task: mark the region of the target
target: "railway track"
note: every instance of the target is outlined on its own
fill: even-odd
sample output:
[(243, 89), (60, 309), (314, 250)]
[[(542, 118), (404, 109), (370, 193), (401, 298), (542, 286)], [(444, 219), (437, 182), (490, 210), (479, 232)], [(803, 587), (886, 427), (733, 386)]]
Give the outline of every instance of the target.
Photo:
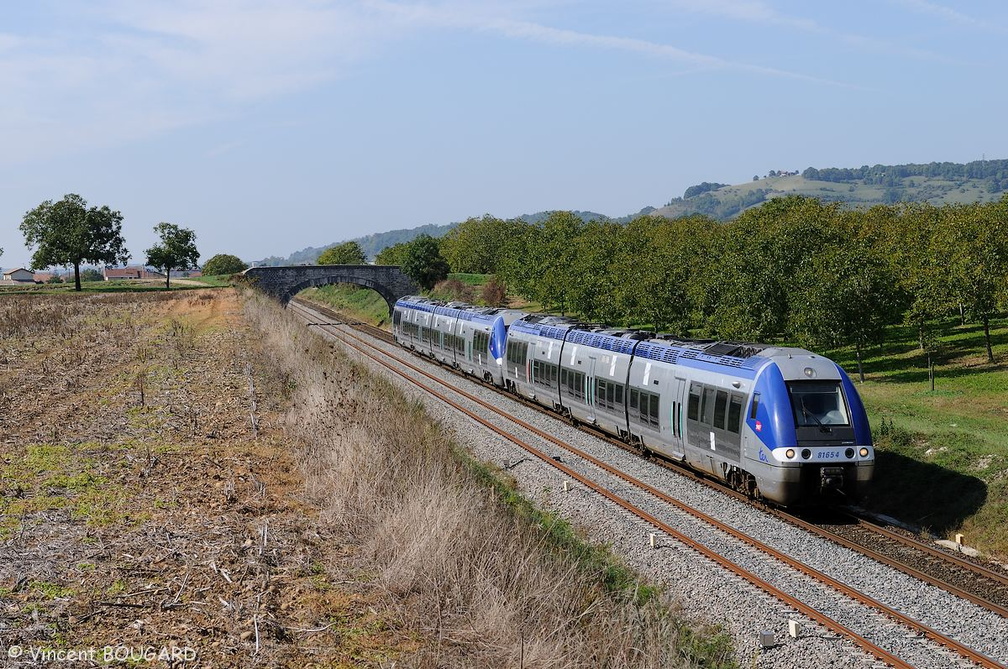
[[(762, 505), (763, 510), (807, 531), (868, 556), (879, 562), (944, 590), (1008, 619), (1008, 571), (993, 568), (874, 522), (852, 511), (840, 511), (842, 515), (825, 521), (812, 519), (773, 507)], [(662, 458), (642, 453), (625, 443), (587, 425), (579, 425), (581, 429), (635, 454), (740, 500), (752, 502), (749, 498), (706, 477)], [(394, 345), (394, 339), (388, 331), (365, 323), (350, 322), (357, 330)], [(316, 304), (303, 303), (335, 320), (347, 323), (346, 316)], [(559, 420), (563, 419), (537, 404), (520, 397), (509, 396), (529, 407)]]
[[(338, 322), (327, 322), (316, 315), (324, 311), (312, 304), (313, 314), (304, 304), (297, 303), (295, 309), (305, 315), (308, 322), (383, 366), (436, 396), (497, 433), (518, 444), (529, 453), (658, 529), (787, 604), (827, 628), (850, 639), (860, 647), (891, 666), (902, 667), (913, 666), (893, 653), (758, 576), (747, 571), (706, 546), (672, 527), (668, 522), (636, 506), (595, 479), (547, 455), (540, 449), (480, 417), (432, 386), (444, 383), (413, 363), (412, 355), (389, 363), (395, 357), (384, 351), (377, 353), (368, 349), (372, 346), (358, 335), (348, 332), (340, 326), (346, 325), (338, 314), (328, 313)], [(993, 659), (859, 591), (847, 584), (823, 574), (814, 567), (804, 564), (726, 524), (675, 499), (613, 466), (562, 442), (548, 433), (517, 419), (460, 389), (452, 388), (449, 392), (464, 397), (467, 402), (476, 402), (537, 436), (564, 449), (576, 458), (658, 500), (669, 507), (691, 516), (802, 574), (823, 584), (847, 597), (888, 617), (906, 628), (910, 635), (934, 640), (960, 656), (980, 666), (991, 667), (1003, 666)], [(369, 334), (390, 342), (391, 338), (386, 332), (368, 327)], [(822, 534), (825, 530), (812, 525), (812, 531)], [(424, 381), (404, 372), (408, 370)]]

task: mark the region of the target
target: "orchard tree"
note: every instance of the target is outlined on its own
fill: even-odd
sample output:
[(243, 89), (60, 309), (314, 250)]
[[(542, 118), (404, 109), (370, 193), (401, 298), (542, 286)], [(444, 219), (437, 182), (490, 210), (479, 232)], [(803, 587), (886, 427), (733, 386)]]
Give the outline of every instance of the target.
[(569, 307), (587, 320), (614, 323), (623, 319), (616, 297), (621, 277), (612, 271), (611, 263), (620, 247), (622, 225), (606, 220), (597, 220), (585, 224), (580, 234), (569, 242), (576, 251), (571, 273), (579, 279), (572, 282), (567, 292)]
[(375, 265), (392, 266), (402, 266), (406, 258), (410, 242), (402, 242), (391, 246), (384, 248), (377, 253), (375, 260)]
[(217, 254), (209, 259), (203, 266), (202, 273), (211, 276), (236, 274), (242, 272), (248, 268), (249, 265), (236, 256), (231, 254)]
[(440, 241), (441, 252), (454, 272), (489, 274), (498, 272), (504, 241), (508, 228), (505, 222), (486, 213), (482, 218), (470, 218), (454, 227)]
[(430, 291), (438, 282), (447, 278), (449, 271), (449, 265), (440, 253), (438, 241), (429, 235), (423, 233), (407, 244), (406, 252), (401, 266), (404, 273), (411, 278), (424, 290)]
[(20, 226), (28, 248), (35, 248), (31, 263), (34, 270), (56, 265), (74, 266), (75, 290), (81, 291), (80, 265), (84, 263), (99, 264), (113, 264), (124, 263), (130, 258), (121, 232), (123, 216), (120, 212), (111, 210), (108, 206), (88, 208), (87, 203), (79, 194), (66, 194), (62, 200), (55, 202), (48, 200), (26, 213)]
[(854, 345), (859, 378), (864, 383), (863, 354), (867, 346), (882, 342), (887, 325), (899, 319), (897, 306), (899, 302), (897, 283), (889, 264), (870, 243), (868, 239), (854, 234), (843, 234), (838, 230), (828, 244), (798, 270), (792, 278), (795, 289), (790, 296), (790, 329), (792, 334), (810, 345), (828, 347)]
[(318, 259), (317, 264), (322, 265), (361, 265), (366, 263), (366, 256), (359, 243), (355, 241), (350, 241), (329, 248), (322, 252)]
[(166, 279), (166, 288), (170, 290), (170, 272), (174, 269), (188, 269), (196, 266), (200, 255), (195, 244), (195, 235), (192, 230), (173, 224), (162, 222), (153, 227), (155, 231), (160, 237), (162, 242), (146, 250), (147, 264), (165, 271)]
[(990, 333), (990, 320), (1005, 303), (1005, 285), (1008, 280), (1008, 220), (1005, 216), (1008, 211), (1008, 200), (997, 203), (947, 206), (943, 225), (936, 240), (946, 254), (950, 294), (966, 314), (983, 325), (987, 362), (994, 362)]

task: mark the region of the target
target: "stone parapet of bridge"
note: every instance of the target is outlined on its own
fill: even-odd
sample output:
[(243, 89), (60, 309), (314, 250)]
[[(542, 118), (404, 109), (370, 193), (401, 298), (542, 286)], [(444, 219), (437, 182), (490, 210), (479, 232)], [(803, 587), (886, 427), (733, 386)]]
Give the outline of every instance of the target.
[(396, 266), (356, 265), (306, 265), (302, 266), (254, 267), (245, 271), (244, 275), (251, 285), (285, 304), (300, 291), (306, 288), (341, 283), (360, 285), (377, 291), (389, 305), (390, 313), (396, 301), (403, 296), (416, 294), (420, 291), (415, 283)]

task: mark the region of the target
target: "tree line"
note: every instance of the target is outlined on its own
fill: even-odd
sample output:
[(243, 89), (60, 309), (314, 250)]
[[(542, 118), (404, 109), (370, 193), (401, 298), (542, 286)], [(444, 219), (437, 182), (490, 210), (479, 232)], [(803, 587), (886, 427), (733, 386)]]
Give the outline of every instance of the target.
[(805, 179), (837, 182), (862, 182), (866, 184), (897, 185), (903, 178), (916, 177), (939, 178), (950, 180), (981, 179), (991, 179), (1000, 182), (1008, 179), (1008, 160), (981, 160), (964, 164), (947, 162), (933, 162), (924, 164), (885, 165), (863, 166), (856, 168), (808, 168), (801, 173)]
[[(486, 217), (468, 219), (439, 240), (432, 240), (451, 271), (494, 274), (510, 292), (551, 311), (574, 314), (589, 321), (646, 328), (676, 335), (759, 342), (789, 341), (812, 348), (854, 347), (860, 371), (864, 348), (882, 341), (887, 326), (902, 323), (915, 327), (922, 348), (932, 344), (937, 322), (951, 314), (983, 324), (988, 360), (994, 361), (990, 341), (990, 319), (1008, 307), (1008, 196), (997, 202), (935, 206), (924, 203), (902, 203), (855, 210), (801, 195), (773, 199), (725, 224), (700, 215), (671, 220), (646, 214), (625, 225), (606, 220), (586, 222), (570, 212), (554, 212), (537, 224)], [(403, 249), (386, 249), (387, 262)]]
[[(89, 207), (85, 199), (78, 194), (67, 194), (60, 201), (47, 200), (25, 213), (20, 226), (27, 247), (34, 250), (31, 262), (32, 270), (55, 266), (74, 267), (75, 290), (81, 291), (82, 264), (125, 264), (130, 258), (122, 232), (123, 214), (104, 205)], [(172, 223), (162, 222), (153, 227), (161, 242), (146, 250), (146, 264), (164, 271), (166, 279), (166, 288), (170, 288), (170, 271), (196, 268), (200, 255), (196, 245), (196, 235), (192, 230)], [(229, 274), (243, 271), (248, 266), (234, 255), (218, 254), (209, 260), (203, 268), (209, 274)], [(96, 272), (84, 270), (84, 279), (95, 279)]]

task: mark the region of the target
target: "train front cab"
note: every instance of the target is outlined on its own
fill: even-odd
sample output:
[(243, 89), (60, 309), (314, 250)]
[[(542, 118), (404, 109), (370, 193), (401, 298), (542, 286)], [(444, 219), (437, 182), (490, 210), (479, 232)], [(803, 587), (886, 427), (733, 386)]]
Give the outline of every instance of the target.
[(871, 478), (874, 464), (874, 451), (863, 405), (849, 378), (835, 363), (806, 352), (776, 359), (762, 369), (757, 379), (745, 421), (743, 439), (744, 467), (755, 476), (761, 494), (764, 498), (783, 505), (850, 504), (861, 499)]

